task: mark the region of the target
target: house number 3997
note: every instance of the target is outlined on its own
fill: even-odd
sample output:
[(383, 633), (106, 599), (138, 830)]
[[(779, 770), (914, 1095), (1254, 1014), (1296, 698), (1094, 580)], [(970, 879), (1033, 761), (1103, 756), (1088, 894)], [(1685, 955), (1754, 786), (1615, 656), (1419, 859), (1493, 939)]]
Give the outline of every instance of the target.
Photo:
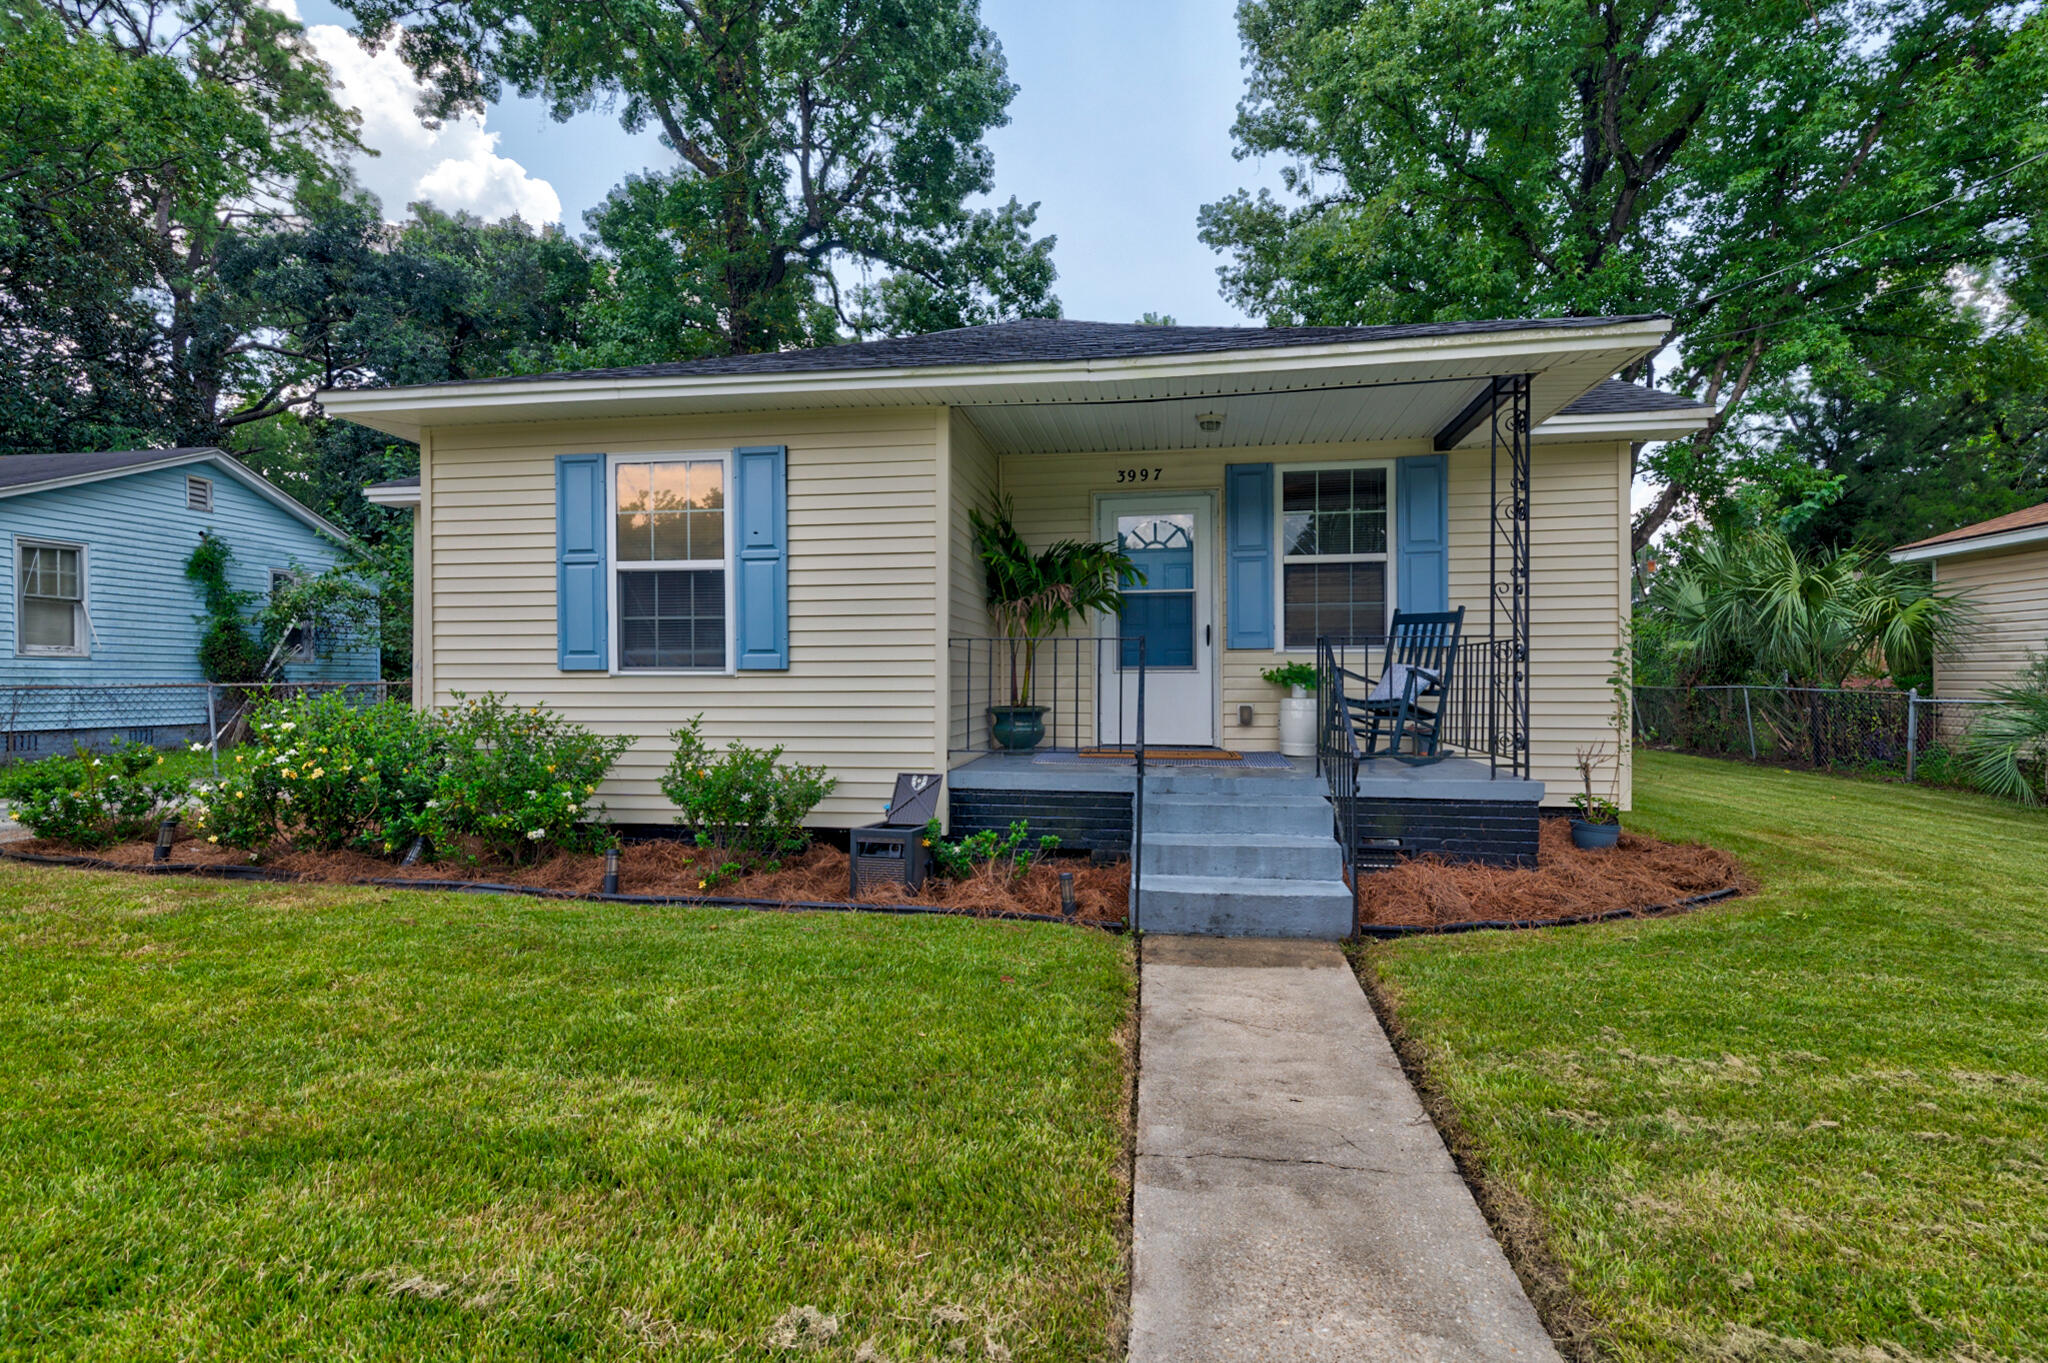
[(1162, 478), (1163, 468), (1140, 468), (1118, 468), (1116, 481), (1120, 483), (1147, 482)]

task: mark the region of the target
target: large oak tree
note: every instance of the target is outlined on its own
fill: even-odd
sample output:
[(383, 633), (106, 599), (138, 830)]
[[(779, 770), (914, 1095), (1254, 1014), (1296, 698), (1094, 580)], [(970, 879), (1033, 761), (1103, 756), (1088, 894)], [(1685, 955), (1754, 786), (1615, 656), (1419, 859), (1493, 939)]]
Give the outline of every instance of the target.
[(629, 130), (654, 126), (676, 163), (629, 178), (590, 219), (618, 265), (610, 331), (617, 357), (666, 358), (703, 351), (747, 352), (831, 339), (844, 330), (898, 330), (1055, 312), (1049, 240), (1030, 239), (1033, 207), (969, 208), (970, 200), (992, 189), (992, 157), (982, 138), (1004, 122), (1013, 91), (999, 45), (972, 0), (343, 0), (371, 41), (396, 39), (397, 49), (435, 92), (434, 113), (480, 107), (507, 87), (547, 100), (557, 117), (609, 103)]
[(1697, 439), (1662, 446), (1645, 467), (1662, 491), (1635, 527), (1639, 547), (1677, 510), (1709, 500), (1727, 484), (1745, 450), (1728, 429), (1749, 413), (1773, 410), (1809, 381), (1856, 370), (1866, 333), (1895, 334), (1953, 310), (1954, 283), (1966, 272), (1998, 283), (2038, 267), (2048, 150), (2048, 29), (2036, 7), (1950, 0), (1246, 0), (1239, 13), (1252, 81), (1235, 129), (1242, 153), (1286, 159), (1288, 195), (1236, 195), (1203, 210), (1203, 239), (1228, 254), (1225, 294), (1273, 322), (1372, 323), (1467, 317), (1666, 311), (1677, 321), (1677, 383), (1726, 409)]

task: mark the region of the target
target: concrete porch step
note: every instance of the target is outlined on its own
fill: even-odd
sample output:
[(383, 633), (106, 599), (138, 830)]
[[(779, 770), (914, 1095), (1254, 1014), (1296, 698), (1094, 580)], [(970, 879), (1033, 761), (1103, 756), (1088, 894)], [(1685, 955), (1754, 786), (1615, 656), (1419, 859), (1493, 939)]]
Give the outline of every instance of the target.
[(1329, 833), (1309, 835), (1278, 833), (1245, 834), (1222, 838), (1210, 833), (1180, 832), (1153, 832), (1148, 828), (1143, 849), (1144, 875), (1191, 876), (1292, 881), (1340, 881), (1344, 870), (1341, 849)]
[(1199, 833), (1235, 835), (1267, 833), (1332, 836), (1334, 831), (1334, 812), (1328, 800), (1319, 793), (1287, 793), (1229, 794), (1148, 792), (1145, 806), (1146, 836), (1156, 833)]
[(1142, 897), (1138, 924), (1144, 932), (1199, 935), (1341, 939), (1352, 934), (1355, 904), (1351, 893), (1341, 880), (1284, 880), (1221, 876), (1144, 874), (1141, 881)]

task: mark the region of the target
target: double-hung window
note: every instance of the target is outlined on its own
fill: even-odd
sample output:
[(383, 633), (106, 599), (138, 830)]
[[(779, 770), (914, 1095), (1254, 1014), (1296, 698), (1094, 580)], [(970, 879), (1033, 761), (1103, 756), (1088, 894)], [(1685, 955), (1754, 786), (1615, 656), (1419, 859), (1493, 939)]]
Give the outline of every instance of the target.
[(1313, 649), (1320, 637), (1342, 645), (1378, 644), (1386, 638), (1390, 592), (1390, 468), (1384, 464), (1284, 469), (1280, 473), (1282, 647), (1291, 650)]
[(723, 455), (617, 461), (612, 466), (617, 667), (621, 670), (726, 670), (729, 659), (727, 469)]
[(28, 656), (87, 657), (86, 565), (83, 545), (30, 541), (17, 541), (17, 654)]

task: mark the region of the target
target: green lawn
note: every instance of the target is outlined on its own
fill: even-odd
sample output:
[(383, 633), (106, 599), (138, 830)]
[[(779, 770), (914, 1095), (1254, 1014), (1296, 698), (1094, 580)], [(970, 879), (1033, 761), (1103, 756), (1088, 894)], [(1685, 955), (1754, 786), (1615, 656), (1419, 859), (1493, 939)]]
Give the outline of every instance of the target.
[(756, 1358), (804, 1306), (837, 1318), (837, 1332), (806, 1357), (1104, 1359), (1118, 1356), (1125, 1286), (1124, 1055), (1133, 979), (1126, 943), (1079, 929), (963, 920), (662, 910), (324, 887), (243, 886), (0, 867), (0, 1356), (126, 1358)]
[(1739, 854), (1764, 882), (1759, 895), (1685, 917), (1589, 928), (1404, 941), (1366, 953), (1476, 1150), (1487, 1180), (1525, 1197), (1548, 1228), (1550, 1247), (1617, 1358), (1854, 1361), (2038, 1359), (2048, 1355), (2048, 814), (1972, 796), (1645, 752), (1637, 757), (1635, 827), (1669, 838), (1701, 838)]

